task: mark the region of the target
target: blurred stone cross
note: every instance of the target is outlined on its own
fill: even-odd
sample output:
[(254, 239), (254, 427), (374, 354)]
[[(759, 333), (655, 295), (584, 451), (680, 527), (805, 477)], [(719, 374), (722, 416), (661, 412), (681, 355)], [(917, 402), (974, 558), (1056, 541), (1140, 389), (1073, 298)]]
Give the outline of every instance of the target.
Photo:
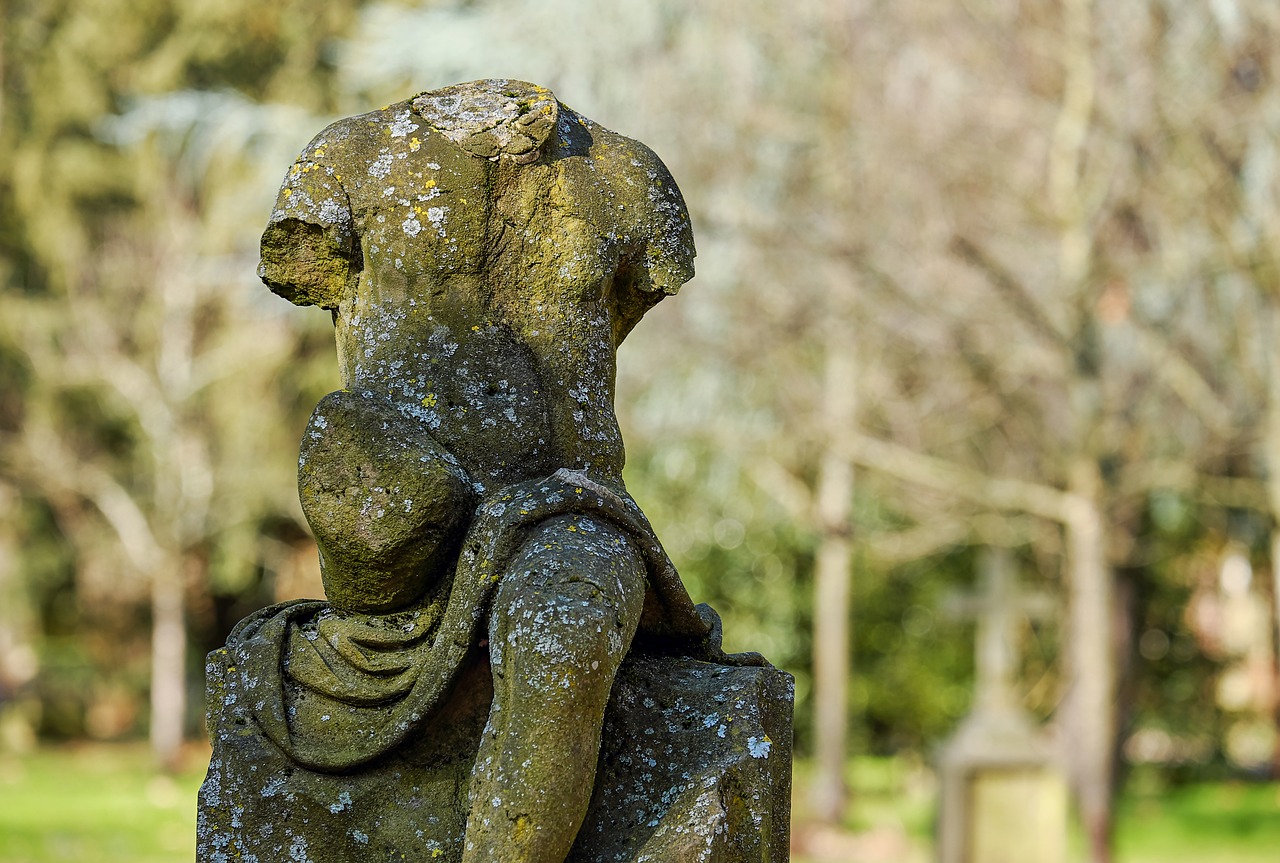
[(952, 616), (974, 617), (977, 621), (976, 660), (976, 694), (973, 715), (1021, 714), (1020, 699), (1016, 684), (1020, 658), (1019, 643), (1025, 617), (1037, 620), (1051, 617), (1054, 610), (1053, 598), (1043, 593), (1025, 593), (1018, 590), (1012, 557), (1007, 550), (987, 547), (983, 552), (980, 561), (980, 591), (975, 594), (956, 594), (948, 599), (946, 609)]
[(938, 844), (938, 863), (1010, 863), (1033, 860), (1043, 863), (1060, 863), (1065, 858), (1067, 797), (1065, 776), (1051, 744), (1022, 707), (1017, 681), (1020, 658), (1020, 637), (1026, 618), (1046, 619), (1054, 613), (1053, 601), (1046, 594), (1021, 592), (1017, 587), (1014, 560), (1007, 549), (987, 548), (980, 557), (980, 593), (951, 598), (945, 608), (954, 615), (977, 618), (976, 691), (973, 710), (943, 749), (940, 760), (941, 795)]

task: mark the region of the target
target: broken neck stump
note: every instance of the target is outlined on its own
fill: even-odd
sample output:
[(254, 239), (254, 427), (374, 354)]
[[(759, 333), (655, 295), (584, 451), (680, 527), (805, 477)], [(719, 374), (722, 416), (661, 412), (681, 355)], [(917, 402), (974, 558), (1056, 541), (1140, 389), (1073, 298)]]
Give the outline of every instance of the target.
[(317, 541), (327, 601), (284, 602), (247, 617), (207, 662), (212, 763), (200, 794), (197, 860), (319, 863), (377, 860), (543, 863), (571, 861), (784, 861), (788, 854), (792, 683), (758, 655), (725, 655), (714, 611), (692, 601), (647, 520), (622, 484), (623, 446), (612, 404), (616, 348), (646, 311), (692, 276), (694, 248), (685, 204), (664, 165), (650, 150), (573, 112), (543, 88), (517, 81), (480, 81), (435, 91), (329, 126), (310, 143), (287, 174), (262, 241), (261, 277), (273, 291), (299, 304), (332, 310), (344, 388), (320, 401), (304, 434), (299, 463), (300, 499)]

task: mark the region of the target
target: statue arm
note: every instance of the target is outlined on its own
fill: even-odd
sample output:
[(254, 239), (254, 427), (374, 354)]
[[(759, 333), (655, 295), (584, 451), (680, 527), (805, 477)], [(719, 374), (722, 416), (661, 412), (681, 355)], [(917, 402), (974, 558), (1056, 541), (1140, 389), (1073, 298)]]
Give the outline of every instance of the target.
[(629, 186), (634, 197), (629, 215), (635, 221), (633, 235), (639, 239), (632, 252), (622, 260), (613, 285), (614, 342), (619, 344), (647, 311), (663, 298), (677, 293), (683, 284), (693, 278), (695, 250), (690, 219), (682, 194), (668, 170), (656, 154), (639, 142), (629, 142), (633, 149), (628, 166), (631, 174)]
[(341, 147), (344, 133), (336, 123), (320, 133), (303, 151), (285, 176), (267, 227), (262, 237), (259, 275), (272, 291), (299, 305), (313, 305), (332, 310), (353, 293), (363, 262), (350, 201), (341, 179), (335, 148)]
[(556, 346), (539, 357), (540, 373), (548, 393), (549, 415), (560, 467), (583, 472), (594, 479), (621, 489), (625, 453), (614, 410), (615, 350), (610, 331), (610, 317), (606, 301), (598, 299), (578, 308), (559, 325)]
[(613, 405), (617, 348), (643, 315), (665, 296), (673, 295), (693, 276), (695, 251), (689, 217), (682, 195), (664, 164), (647, 146), (635, 141), (592, 127), (603, 146), (592, 152), (598, 159), (598, 169), (614, 177), (611, 187), (619, 197), (610, 201), (622, 214), (619, 221), (608, 225), (603, 206), (595, 215), (597, 228), (631, 238), (603, 290), (558, 325), (559, 340), (554, 349), (542, 353), (543, 379), (560, 382), (552, 400), (551, 417), (563, 465), (623, 488), (621, 473), (626, 456)]
[(674, 295), (694, 274), (694, 259), (696, 254), (689, 215), (683, 196), (666, 167), (657, 156), (650, 151), (651, 163), (647, 166), (646, 177), (649, 181), (647, 217), (647, 241), (644, 253), (644, 270), (648, 277), (640, 288), (665, 295)]

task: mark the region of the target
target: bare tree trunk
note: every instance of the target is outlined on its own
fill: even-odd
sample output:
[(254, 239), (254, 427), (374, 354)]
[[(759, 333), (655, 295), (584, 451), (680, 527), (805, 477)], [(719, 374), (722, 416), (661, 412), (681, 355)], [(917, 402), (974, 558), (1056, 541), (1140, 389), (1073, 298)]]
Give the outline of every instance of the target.
[(189, 409), (191, 386), (201, 362), (196, 346), (196, 313), (200, 292), (191, 275), (194, 223), (184, 209), (175, 206), (174, 217), (156, 239), (153, 283), (159, 292), (163, 314), (157, 345), (157, 388), (164, 402), (163, 418), (153, 426), (153, 444), (160, 453), (155, 499), (158, 534), (165, 537), (169, 553), (160, 556), (162, 564), (152, 572), (152, 639), (151, 742), (155, 758), (165, 770), (177, 768), (184, 739), (186, 708), (186, 649), (187, 633), (185, 591), (188, 570), (195, 560), (183, 552), (206, 525), (213, 486), (206, 443), (183, 418)]
[(1116, 687), (1113, 584), (1106, 552), (1106, 532), (1103, 512), (1100, 504), (1101, 480), (1097, 464), (1081, 458), (1072, 474), (1072, 489), (1077, 496), (1066, 526), (1069, 561), (1069, 653), (1070, 685), (1067, 702), (1067, 742), (1073, 781), (1086, 836), (1089, 863), (1109, 863), (1111, 858), (1112, 802), (1115, 743), (1115, 693)]
[(1063, 79), (1061, 105), (1053, 132), (1048, 169), (1049, 201), (1059, 223), (1058, 280), (1062, 294), (1072, 298), (1074, 317), (1070, 343), (1075, 369), (1069, 388), (1074, 417), (1075, 453), (1067, 475), (1073, 498), (1067, 514), (1069, 618), (1068, 634), (1069, 686), (1066, 715), (1070, 766), (1090, 863), (1110, 863), (1115, 746), (1116, 659), (1113, 578), (1107, 558), (1104, 492), (1098, 457), (1105, 449), (1101, 379), (1103, 372), (1098, 341), (1095, 303), (1090, 283), (1093, 246), (1089, 192), (1084, 188), (1085, 150), (1094, 116), (1097, 84), (1094, 57), (1094, 0), (1062, 0), (1062, 37), (1060, 44)]
[[(1276, 342), (1280, 334), (1280, 297), (1268, 295), (1262, 331), (1267, 349), (1267, 403), (1266, 423), (1263, 435), (1263, 455), (1266, 473), (1267, 498), (1272, 519), (1270, 551), (1270, 559), (1273, 581), (1273, 605), (1276, 640), (1272, 643), (1280, 674), (1280, 343)], [(1280, 745), (1273, 754), (1273, 775), (1280, 775)], [(1276, 724), (1280, 727), (1280, 702), (1275, 707)]]
[[(854, 486), (853, 464), (838, 446), (829, 446), (821, 461), (816, 493), (815, 515), (822, 532), (815, 565), (813, 658), (814, 728), (816, 769), (811, 794), (815, 818), (824, 823), (837, 824), (842, 818), (849, 798), (845, 780), (848, 722), (848, 685), (851, 669), (851, 510)], [(850, 345), (839, 345), (830, 337), (825, 366), (823, 417), (829, 444), (852, 431), (856, 408), (855, 367)]]
[(24, 750), (35, 746), (35, 730), (24, 711), (12, 709), (14, 700), (21, 704), (24, 687), (37, 675), (37, 655), (32, 643), (33, 631), (31, 609), (18, 580), (15, 563), (19, 553), (18, 542), (11, 527), (17, 520), (17, 501), (13, 489), (0, 482), (0, 749)]
[(178, 763), (184, 738), (184, 723), (186, 708), (186, 632), (184, 586), (180, 565), (170, 564), (154, 574), (152, 582), (152, 643), (151, 670), (150, 739), (154, 757), (164, 769), (174, 769)]

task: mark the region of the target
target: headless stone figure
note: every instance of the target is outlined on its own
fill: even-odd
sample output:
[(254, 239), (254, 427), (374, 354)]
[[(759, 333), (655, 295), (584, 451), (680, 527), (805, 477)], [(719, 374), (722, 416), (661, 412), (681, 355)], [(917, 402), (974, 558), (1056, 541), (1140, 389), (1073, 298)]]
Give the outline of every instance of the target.
[[(699, 636), (706, 630), (622, 484), (623, 446), (613, 408), (616, 348), (647, 309), (692, 276), (693, 244), (684, 202), (662, 163), (645, 146), (592, 124), (539, 87), (516, 81), (483, 81), (439, 90), (331, 125), (310, 142), (287, 176), (263, 240), (261, 274), (271, 289), (296, 303), (318, 305), (333, 312), (344, 390), (322, 401), (307, 431), (300, 463), (301, 497), (321, 550), (322, 573), (331, 607), (280, 629), (284, 675), (311, 695), (258, 720), (298, 762), (320, 769), (344, 769), (376, 756), (408, 735), (446, 692), (467, 651), (488, 650), (495, 694), (472, 778), (463, 860), (561, 863), (569, 852), (590, 800), (605, 708), (616, 673), (638, 631)], [(339, 704), (376, 713), (376, 732), (351, 719), (343, 742), (307, 743), (308, 725), (327, 723)]]

